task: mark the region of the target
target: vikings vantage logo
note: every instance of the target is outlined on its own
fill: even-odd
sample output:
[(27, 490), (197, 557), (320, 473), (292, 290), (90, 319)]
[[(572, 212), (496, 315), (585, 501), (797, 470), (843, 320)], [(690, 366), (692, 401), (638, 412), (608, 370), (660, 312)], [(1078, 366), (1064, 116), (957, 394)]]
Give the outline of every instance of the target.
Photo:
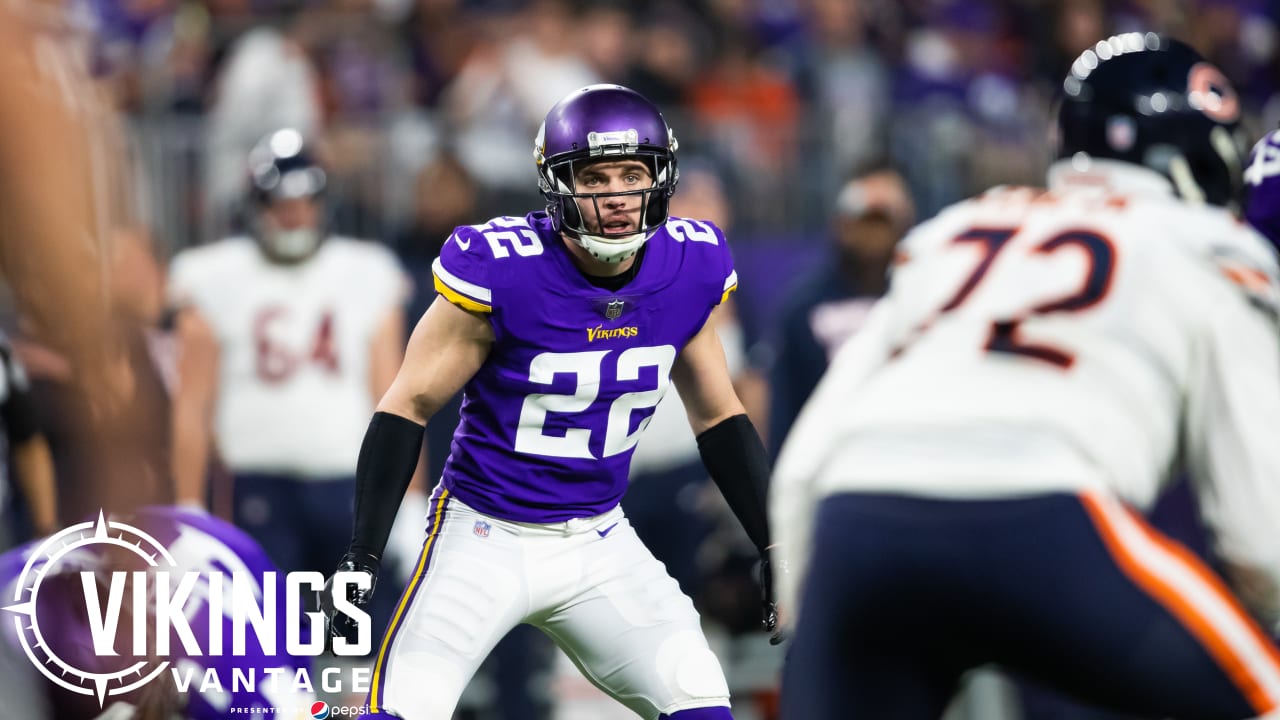
[[(95, 696), (101, 706), (107, 697), (130, 693), (156, 678), (171, 663), (160, 658), (120, 655), (114, 668), (97, 667), (91, 672), (76, 667), (75, 649), (42, 632), (41, 621), (58, 625), (68, 595), (81, 595), (67, 592), (68, 588), (57, 588), (43, 597), (40, 590), (46, 589), (45, 580), (56, 575), (54, 571), (58, 565), (84, 564), (87, 575), (96, 570), (100, 559), (85, 550), (94, 545), (114, 546), (120, 552), (136, 556), (149, 571), (176, 566), (175, 560), (168, 550), (148, 534), (128, 524), (108, 520), (100, 513), (97, 521), (76, 524), (50, 537), (31, 554), (14, 588), (13, 604), (0, 608), (12, 614), (17, 635), (26, 654), (36, 668), (53, 683), (73, 693)], [(88, 616), (91, 623), (96, 620), (105, 627), (93, 628), (103, 634), (114, 634), (115, 624), (105, 619), (101, 607), (88, 607)], [(114, 593), (106, 608), (119, 610), (123, 598)], [(97, 593), (85, 592), (81, 602), (98, 601)]]

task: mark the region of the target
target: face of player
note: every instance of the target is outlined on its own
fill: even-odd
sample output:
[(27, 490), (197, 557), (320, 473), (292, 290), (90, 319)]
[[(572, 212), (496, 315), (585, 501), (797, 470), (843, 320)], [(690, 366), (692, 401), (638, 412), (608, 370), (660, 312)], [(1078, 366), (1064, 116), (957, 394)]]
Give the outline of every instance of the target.
[(264, 249), (273, 260), (284, 262), (298, 262), (310, 256), (319, 245), (322, 208), (319, 201), (311, 197), (278, 198), (263, 210), (261, 231)]
[(874, 211), (855, 218), (841, 218), (836, 225), (836, 236), (841, 252), (861, 263), (877, 266), (887, 265), (893, 254), (895, 246), (902, 234), (893, 219), (883, 212)]
[(583, 166), (575, 172), (575, 192), (586, 197), (575, 198), (589, 233), (597, 235), (622, 236), (638, 232), (641, 224), (641, 212), (646, 194), (639, 191), (651, 188), (653, 184), (652, 174), (645, 163), (635, 160), (606, 160)]
[(276, 199), (264, 212), (265, 217), (275, 231), (291, 231), (307, 229), (314, 229), (319, 226), (320, 212), (319, 204), (312, 198), (308, 197)]

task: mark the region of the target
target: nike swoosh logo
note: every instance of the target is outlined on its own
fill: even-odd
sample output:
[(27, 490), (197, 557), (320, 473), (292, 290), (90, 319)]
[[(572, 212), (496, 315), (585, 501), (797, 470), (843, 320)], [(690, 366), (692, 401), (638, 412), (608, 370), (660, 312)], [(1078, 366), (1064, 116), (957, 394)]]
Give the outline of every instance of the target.
[(468, 250), (471, 243), (471, 239), (467, 239), (464, 241), (463, 237), (459, 235), (455, 235), (454, 239), (458, 246), (464, 251)]
[(609, 534), (619, 523), (615, 523), (613, 524), (603, 530), (597, 530), (598, 535), (603, 538)]

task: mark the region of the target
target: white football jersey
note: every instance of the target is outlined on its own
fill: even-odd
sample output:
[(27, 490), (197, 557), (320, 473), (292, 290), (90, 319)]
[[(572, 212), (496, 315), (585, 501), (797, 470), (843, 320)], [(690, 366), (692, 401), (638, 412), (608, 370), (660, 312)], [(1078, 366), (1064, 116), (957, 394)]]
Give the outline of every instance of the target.
[(1182, 461), (1194, 476), (1204, 517), (1224, 558), (1280, 577), (1280, 440), (1280, 346), (1277, 259), (1267, 242), (1223, 209), (1181, 202), (1163, 176), (1136, 166), (1099, 160), (1079, 170), (1064, 160), (1051, 168), (1049, 190), (1002, 186), (945, 210), (904, 238), (888, 296), (875, 307), (865, 329), (842, 348), (790, 433), (776, 467), (770, 507), (777, 537), (799, 578), (813, 509), (825, 495), (854, 491), (885, 492), (952, 498), (1005, 497), (1049, 492), (1108, 491), (1147, 511)]
[(238, 237), (183, 252), (173, 260), (169, 290), (176, 302), (194, 305), (211, 326), (219, 344), (219, 383), (215, 428), (220, 453), (233, 471), (286, 473), (318, 478), (353, 475), (363, 435), (375, 406), (369, 368), (370, 343), (380, 323), (407, 299), (408, 281), (398, 261), (384, 246), (337, 237), (327, 238), (312, 258), (295, 265), (270, 263), (251, 238)]

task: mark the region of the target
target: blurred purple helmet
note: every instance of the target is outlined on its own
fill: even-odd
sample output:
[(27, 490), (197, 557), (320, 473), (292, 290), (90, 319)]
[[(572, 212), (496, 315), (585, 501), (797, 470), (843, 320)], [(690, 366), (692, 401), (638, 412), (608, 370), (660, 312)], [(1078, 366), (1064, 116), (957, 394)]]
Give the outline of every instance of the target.
[[(676, 159), (677, 140), (657, 107), (637, 92), (618, 85), (596, 84), (572, 92), (549, 111), (536, 137), (534, 154), (539, 176), (539, 186), (548, 203), (547, 210), (556, 229), (571, 238), (599, 260), (615, 263), (632, 256), (669, 218), (669, 201), (679, 180)], [(649, 166), (653, 179), (652, 187), (619, 193), (597, 194), (575, 192), (575, 171), (594, 160), (635, 158)], [(597, 222), (598, 234), (589, 230), (577, 203), (578, 198), (591, 198), (600, 221), (600, 197), (641, 195), (640, 226), (637, 232), (611, 234), (603, 231), (603, 222)]]
[(1280, 249), (1280, 128), (1264, 136), (1254, 147), (1244, 174), (1245, 186), (1245, 217), (1252, 226), (1270, 240), (1276, 247)]
[[(137, 717), (180, 717), (186, 720), (219, 720), (239, 714), (263, 716), (312, 702), (313, 693), (297, 691), (292, 681), (300, 667), (310, 669), (310, 657), (288, 655), (286, 602), (280, 600), (270, 621), (275, 639), (275, 652), (266, 652), (255, 633), (247, 633), (243, 653), (187, 655), (174, 627), (170, 627), (171, 656), (164, 658), (168, 666), (152, 681), (108, 699), (137, 709)], [(141, 573), (150, 569), (140, 556), (106, 543), (94, 543), (75, 549), (55, 562), (37, 554), (45, 540), (38, 540), (0, 555), (0, 608), (30, 597), (37, 605), (42, 647), (72, 668), (86, 672), (110, 674), (160, 662), (159, 656), (142, 658), (129, 652), (132, 627), (138, 622), (131, 600), (122, 599), (115, 633), (118, 655), (98, 655), (91, 640), (94, 632), (84, 588), (84, 573), (106, 585), (112, 572)], [(199, 572), (200, 580), (190, 589), (182, 606), (197, 646), (210, 648), (210, 628), (217, 624), (225, 641), (234, 638), (235, 629), (231, 586), (222, 586), (222, 600), (215, 607), (208, 575), (211, 571), (251, 576), (257, 596), (270, 592), (283, 599), (289, 586), (262, 549), (245, 532), (216, 518), (191, 510), (160, 506), (142, 508), (110, 520), (126, 522), (166, 548), (173, 558), (172, 572)], [(60, 720), (105, 717), (99, 698), (35, 680), (47, 697), (52, 716)], [(281, 683), (256, 681), (252, 686), (227, 684), (218, 692), (196, 692), (210, 669), (220, 678), (231, 679), (238, 673), (262, 680), (271, 672), (281, 673)], [(21, 635), (36, 623), (13, 624), (6, 613), (0, 612), (0, 642), (22, 651)], [(188, 692), (180, 693), (169, 667), (195, 678)], [(32, 597), (23, 582), (25, 576), (39, 577), (39, 598)], [(309, 626), (298, 630), (303, 640), (309, 639)], [(131, 584), (118, 598), (133, 597)], [(102, 598), (108, 596), (108, 587), (99, 587)]]

